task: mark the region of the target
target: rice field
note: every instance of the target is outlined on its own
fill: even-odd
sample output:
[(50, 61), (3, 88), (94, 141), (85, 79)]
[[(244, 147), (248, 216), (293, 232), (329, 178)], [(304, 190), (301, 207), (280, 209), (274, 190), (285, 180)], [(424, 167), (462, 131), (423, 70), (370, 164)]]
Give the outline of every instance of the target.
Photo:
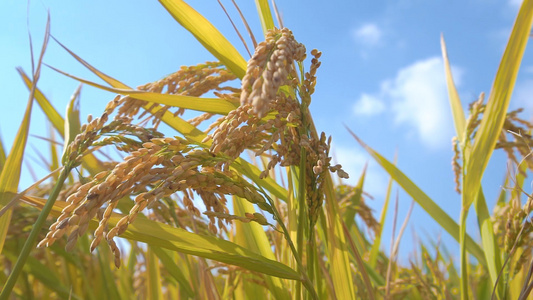
[[(353, 137), (408, 195), (459, 243), (460, 261), (456, 261), (438, 246), (418, 245), (417, 258), (407, 263), (397, 261), (399, 243), (409, 218), (392, 221), (398, 232), (387, 255), (382, 249), (386, 236), (382, 235), (386, 212), (394, 208), (389, 184), (383, 209), (378, 216), (365, 202), (365, 174), (347, 174), (341, 164), (334, 164), (330, 152), (333, 134), (316, 129), (310, 110), (316, 85), (320, 79), (321, 51), (301, 43), (289, 28), (284, 28), (275, 7), (264, 0), (255, 1), (263, 32), (251, 32), (245, 19), (258, 16), (231, 17), (233, 22), (243, 22), (253, 40), (247, 47), (252, 55), (248, 60), (206, 18), (183, 1), (159, 0), (167, 12), (218, 60), (183, 66), (160, 80), (133, 88), (105, 74), (56, 40), (65, 51), (102, 81), (104, 85), (58, 70), (54, 70), (83, 84), (115, 93), (98, 116), (81, 116), (78, 109), (79, 89), (67, 107), (55, 107), (37, 87), (44, 53), (51, 39), (48, 25), (41, 48), (33, 51), (31, 74), (18, 70), (29, 91), (26, 111), (11, 149), (0, 148), (0, 279), (2, 299), (528, 299), (533, 287), (532, 228), (529, 215), (533, 209), (533, 199), (523, 191), (527, 171), (533, 169), (531, 123), (509, 109), (510, 97), (530, 33), (533, 17), (533, 0), (523, 1), (490, 91), (480, 96), (465, 112), (456, 89), (443, 37), (441, 43), (450, 103), (456, 131), (453, 162), (457, 191), (461, 196), (461, 216), (449, 216), (401, 170), (347, 128)], [(23, 191), (18, 184), (30, 129), (30, 115), (37, 103), (59, 137), (50, 141), (49, 175)], [(481, 180), (493, 151), (504, 151), (519, 171), (508, 172), (506, 180), (515, 188), (503, 191), (495, 208), (486, 206)], [(476, 214), (481, 240), (475, 240), (465, 231), (467, 214)], [(349, 176), (356, 186), (341, 183)], [(186, 121), (184, 113), (196, 114)]]

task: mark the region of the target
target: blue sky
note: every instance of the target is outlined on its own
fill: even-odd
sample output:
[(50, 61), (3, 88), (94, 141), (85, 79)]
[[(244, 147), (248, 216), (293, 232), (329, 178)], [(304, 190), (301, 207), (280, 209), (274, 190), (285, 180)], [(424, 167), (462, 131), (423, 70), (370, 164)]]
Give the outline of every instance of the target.
[[(483, 91), (488, 93), (521, 1), (485, 0), (443, 1), (399, 0), (395, 1), (277, 1), (285, 26), (292, 30), (297, 40), (305, 44), (308, 50), (316, 48), (324, 52), (311, 108), (317, 128), (333, 136), (334, 156), (352, 176), (347, 183), (355, 185), (365, 163), (369, 163), (366, 190), (375, 197), (370, 203), (378, 216), (381, 209), (388, 177), (363, 151), (344, 128), (344, 123), (369, 145), (391, 160), (398, 153), (398, 166), (448, 213), (458, 220), (461, 198), (455, 193), (451, 164), (451, 138), (454, 132), (446, 91), (439, 39), (444, 34), (457, 85), (464, 104), (471, 102)], [(28, 74), (31, 70), (26, 21), (29, 10), (29, 24), (36, 52), (40, 47), (48, 9), (51, 15), (51, 32), (60, 41), (92, 65), (131, 86), (157, 80), (185, 65), (191, 65), (214, 59), (195, 39), (177, 24), (158, 2), (136, 1), (102, 1), (80, 2), (32, 1), (28, 8), (25, 1), (8, 0), (0, 2), (0, 88), (4, 93), (0, 115), (0, 135), (8, 150), (24, 113), (28, 93), (14, 68), (21, 65)], [(62, 113), (78, 83), (44, 67), (38, 86)], [(523, 116), (530, 119), (532, 105), (528, 95), (533, 95), (533, 58), (528, 47), (518, 79), (511, 106), (529, 108)], [(216, 1), (191, 2), (192, 6), (213, 23), (248, 58), (243, 46)], [(408, 255), (413, 235), (437, 237), (442, 231), (419, 207), (415, 207), (403, 244), (404, 254)], [(48, 64), (75, 75), (90, 79), (94, 77), (52, 41), (43, 60)], [(496, 194), (500, 191), (505, 169), (504, 156), (497, 151), (484, 180), (484, 188), (491, 210)], [(82, 91), (81, 115), (98, 115), (113, 95), (85, 86)], [(21, 188), (25, 188), (31, 181), (29, 165), (40, 175), (46, 171), (36, 163), (42, 145), (33, 136), (29, 142), (35, 149), (28, 148), (29, 159), (24, 167)], [(253, 1), (237, 1), (259, 40), (261, 31)], [(32, 117), (32, 134), (47, 137), (47, 125), (39, 109), (35, 107)], [(403, 219), (412, 199), (400, 191), (399, 221)], [(223, 1), (239, 28), (243, 28), (230, 1)], [(447, 234), (442, 233), (442, 239), (452, 251), (459, 248)], [(390, 235), (392, 215), (390, 213), (384, 233), (387, 241)], [(473, 218), (469, 230), (474, 237), (479, 236)]]

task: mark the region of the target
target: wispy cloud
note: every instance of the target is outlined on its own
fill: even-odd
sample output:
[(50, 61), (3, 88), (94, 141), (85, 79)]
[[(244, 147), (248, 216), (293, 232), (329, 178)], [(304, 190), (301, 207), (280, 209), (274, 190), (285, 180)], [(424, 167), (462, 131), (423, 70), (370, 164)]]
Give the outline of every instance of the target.
[(353, 107), (354, 113), (361, 116), (371, 116), (379, 114), (385, 110), (385, 104), (378, 98), (374, 96), (367, 94), (362, 94), (360, 98)]
[[(390, 110), (397, 125), (407, 125), (419, 138), (422, 143), (431, 148), (437, 148), (448, 144), (453, 132), (453, 127), (449, 107), (442, 59), (438, 57), (434, 57), (419, 61), (399, 70), (395, 78), (383, 81), (379, 92), (374, 95), (363, 94), (356, 103), (362, 105), (359, 113), (364, 112), (380, 112), (379, 107), (384, 108), (380, 104), (389, 103)], [(456, 85), (460, 84), (460, 70), (453, 68)], [(372, 110), (374, 106), (379, 108)]]
[(383, 34), (382, 30), (375, 24), (371, 23), (367, 23), (357, 28), (353, 32), (353, 36), (357, 42), (363, 45), (369, 46), (373, 46), (377, 45), (381, 42)]
[(524, 1), (520, 0), (508, 0), (508, 4), (511, 6), (515, 7), (519, 7), (522, 3)]

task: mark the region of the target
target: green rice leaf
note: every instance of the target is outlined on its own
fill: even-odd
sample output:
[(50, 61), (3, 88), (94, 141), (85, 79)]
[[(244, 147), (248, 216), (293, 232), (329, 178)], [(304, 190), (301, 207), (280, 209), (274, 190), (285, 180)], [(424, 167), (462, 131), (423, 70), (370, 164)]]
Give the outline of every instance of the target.
[[(24, 267), (24, 271), (30, 275), (34, 276), (40, 283), (47, 287), (50, 291), (54, 291), (60, 296), (65, 299), (81, 299), (80, 297), (72, 293), (70, 289), (66, 287), (62, 281), (57, 276), (58, 273), (44, 265), (40, 261), (33, 257), (29, 257)], [(15, 262), (16, 258), (12, 253), (5, 253), (6, 257)]]
[(64, 123), (65, 131), (65, 140), (63, 152), (62, 157), (62, 163), (66, 164), (68, 157), (66, 157), (67, 153), (68, 147), (74, 140), (81, 131), (80, 110), (80, 102), (79, 97), (81, 89), (81, 85), (80, 84), (72, 96), (67, 106), (66, 113), (66, 118)]
[[(459, 242), (459, 225), (427, 195), (417, 186), (400, 170), (390, 162), (359, 139), (352, 131), (348, 129), (352, 135), (363, 147), (404, 190), (447, 232)], [(467, 241), (466, 246), (468, 251), (473, 254), (480, 263), (485, 266), (487, 265), (483, 251), (474, 241), (470, 236), (467, 236)]]
[(247, 63), (242, 56), (228, 40), (205, 18), (185, 2), (180, 0), (158, 0), (174, 18), (179, 23), (187, 30), (212, 54), (230, 70), (233, 74), (242, 79), (246, 73)]
[(255, 2), (261, 23), (264, 35), (266, 36), (267, 31), (274, 28), (274, 23), (270, 7), (268, 1), (269, 0), (256, 0)]
[[(154, 246), (182, 253), (189, 254), (237, 266), (260, 273), (277, 277), (295, 280), (300, 280), (300, 276), (296, 271), (281, 263), (267, 258), (252, 251), (236, 244), (216, 237), (196, 234), (158, 222), (149, 220), (145, 218), (137, 218), (120, 237), (132, 240), (146, 243), (151, 246)], [(45, 199), (25, 195), (21, 198), (26, 202), (36, 206), (40, 209), (46, 203)], [(66, 206), (64, 202), (56, 202), (52, 210), (51, 214), (57, 217)], [(111, 227), (116, 225), (123, 215), (113, 213), (109, 221), (109, 226)], [(98, 224), (98, 220), (94, 219), (90, 221), (89, 227), (93, 230), (97, 228)]]
[(190, 279), (187, 279), (181, 270), (181, 269), (171, 257), (167, 252), (168, 251), (155, 246), (151, 246), (150, 248), (157, 256), (163, 265), (165, 266), (165, 270), (177, 281), (180, 287), (186, 294), (189, 298), (194, 298), (195, 294), (190, 285)]
[[(483, 248), (491, 281), (493, 287), (498, 277), (498, 274), (502, 267), (500, 248), (493, 230), (493, 225), (491, 218), (482, 190), (480, 190), (475, 203), (479, 228), (481, 235)], [(503, 281), (499, 281), (498, 290), (500, 297), (503, 297)]]

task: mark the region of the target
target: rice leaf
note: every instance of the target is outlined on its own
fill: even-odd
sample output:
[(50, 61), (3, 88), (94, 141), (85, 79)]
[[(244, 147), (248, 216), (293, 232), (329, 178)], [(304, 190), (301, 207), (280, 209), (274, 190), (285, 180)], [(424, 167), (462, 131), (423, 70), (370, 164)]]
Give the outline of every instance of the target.
[(269, 5), (268, 0), (255, 0), (256, 5), (259, 16), (264, 34), (266, 35), (267, 31), (274, 28), (274, 22), (272, 17), (272, 13)]
[(463, 190), (464, 198), (463, 206), (467, 207), (473, 202), (481, 184), (481, 180), (485, 169), (491, 156), (503, 126), (510, 101), (511, 96), (530, 32), (533, 19), (533, 0), (525, 0), (523, 2), (514, 25), (512, 32), (496, 75), (479, 128), (476, 135), (472, 151), (466, 161), (466, 173)]
[(195, 10), (182, 0), (160, 0), (159, 1), (178, 23), (191, 33), (203, 46), (230, 70), (233, 74), (242, 79), (246, 73), (247, 63), (239, 52), (235, 48), (211, 23)]
[(83, 65), (103, 80), (112, 86), (116, 88), (125, 89), (131, 89), (131, 88), (119, 81), (110, 76), (107, 75), (101, 72), (92, 66), (61, 43), (56, 39), (53, 36), (54, 41), (56, 42), (71, 55)]
[[(370, 249), (369, 263), (368, 263), (371, 268), (376, 268), (377, 258), (379, 253), (381, 241), (383, 229), (385, 224), (386, 217), (390, 200), (391, 193), (393, 181), (393, 179), (391, 175), (387, 188), (387, 191), (384, 202), (380, 217), (380, 225), (379, 230), (376, 234), (371, 250)], [(396, 158), (393, 164), (396, 165)]]
[(454, 82), (445, 42), (443, 34), (441, 36), (441, 48), (445, 70), (446, 80), (449, 98), (456, 131), (458, 139), (462, 144), (464, 141), (464, 136), (466, 124), (465, 116), (459, 95)]
[[(64, 119), (50, 103), (46, 97), (42, 93), (37, 87), (35, 90), (35, 99), (47, 117), (49, 121), (53, 124), (54, 128), (59, 132), (62, 137), (64, 137)], [(30, 90), (32, 89), (32, 81), (21, 68), (16, 68), (22, 78), (27, 88)]]
[(147, 294), (149, 299), (163, 299), (161, 293), (162, 288), (161, 283), (161, 277), (159, 260), (155, 254), (151, 249), (151, 247), (148, 247), (147, 252), (146, 258), (147, 258), (146, 264), (147, 270)]
[[(443, 210), (417, 186), (400, 170), (390, 162), (359, 139), (349, 128), (348, 130), (352, 135), (363, 147), (404, 190), (445, 230), (459, 242), (459, 225)], [(474, 241), (470, 236), (467, 236), (467, 241), (466, 245), (468, 250), (472, 253), (481, 264), (485, 266), (487, 265), (482, 249)]]
[(66, 157), (67, 153), (68, 147), (74, 140), (81, 131), (80, 110), (80, 102), (79, 97), (81, 89), (81, 83), (72, 96), (67, 106), (66, 111), (66, 118), (64, 124), (65, 140), (62, 157), (62, 162), (64, 165), (67, 163), (68, 157)]
[(366, 173), (367, 169), (367, 164), (365, 164), (361, 175), (357, 184), (354, 188), (354, 195), (350, 198), (351, 201), (346, 208), (343, 219), (345, 224), (348, 229), (351, 229), (352, 225), (355, 225), (356, 207), (358, 206), (362, 199), (363, 187)]
[[(500, 248), (498, 244), (497, 239), (494, 233), (493, 225), (491, 218), (483, 193), (482, 189), (480, 189), (475, 202), (476, 210), (480, 233), (481, 233), (483, 249), (487, 263), (487, 266), (493, 287), (497, 280), (498, 274), (502, 267)], [(500, 281), (498, 285), (498, 292), (501, 298), (503, 297), (503, 281)]]
[[(483, 248), (488, 267), (489, 273), (493, 284), (495, 284), (499, 270), (501, 269), (501, 263), (499, 247), (497, 244), (487, 205), (483, 195), (483, 192), (479, 186), (480, 190), (477, 195), (475, 206), (477, 214), (478, 223), (482, 239)], [(466, 125), (465, 116), (458, 93), (454, 84), (445, 44), (444, 37), (441, 35), (441, 45), (445, 67), (448, 90), (457, 135), (464, 151), (463, 156), (466, 157), (469, 155), (471, 148), (467, 142), (465, 135)], [(503, 292), (503, 285), (500, 284), (499, 292), (501, 297)]]
[(114, 268), (114, 264), (109, 257), (113, 257), (110, 251), (109, 247), (99, 247), (97, 254), (99, 265), (98, 269), (100, 274), (99, 279), (101, 280), (102, 286), (101, 292), (103, 292), (105, 296), (104, 298), (111, 299), (123, 299), (120, 294), (114, 281), (113, 273), (111, 268)]
[[(255, 222), (245, 223), (239, 222), (235, 222), (236, 238), (236, 243), (269, 259), (276, 260), (268, 238), (262, 226)], [(268, 276), (265, 276), (264, 279), (267, 285), (268, 289), (272, 294), (275, 299), (290, 299), (290, 295), (280, 278)], [(237, 197), (233, 197), (233, 205), (236, 215), (242, 216), (245, 213), (253, 213), (255, 210), (252, 204)]]
[(1, 137), (0, 138), (0, 172), (2, 171), (4, 164), (5, 166), (6, 160), (6, 156), (3, 143)]
[[(341, 219), (337, 217), (339, 214), (338, 202), (334, 193), (333, 183), (330, 174), (325, 179), (325, 188), (324, 186), (327, 221), (327, 230), (328, 241), (326, 249), (327, 257), (332, 258), (330, 262), (330, 270), (336, 295), (338, 299), (356, 299), (352, 274), (350, 267), (349, 253), (347, 243), (345, 237)], [(358, 270), (361, 272), (367, 272), (364, 270)]]
[(165, 94), (128, 89), (122, 89), (109, 87), (102, 85), (74, 76), (50, 66), (48, 67), (64, 75), (81, 82), (103, 90), (123, 95), (129, 96), (133, 98), (160, 104), (205, 112), (224, 115), (237, 108), (237, 105), (224, 99), (216, 98), (205, 98), (172, 94)]
[(189, 298), (194, 298), (195, 294), (190, 285), (190, 279), (187, 279), (179, 267), (167, 252), (168, 251), (160, 248), (156, 246), (151, 246), (150, 248), (157, 256), (161, 262), (165, 267), (165, 269), (178, 283), (180, 287)]
[[(10, 152), (6, 160), (0, 176), (0, 209), (7, 205), (13, 198), (17, 194), (20, 177), (21, 167), (29, 130), (33, 100), (32, 96), (28, 102), (25, 114), (16, 136)], [(0, 217), (0, 254), (4, 244), (12, 214), (12, 210), (10, 209)]]
[[(0, 176), (0, 209), (4, 206), (8, 204), (17, 193), (23, 156), (26, 145), (30, 123), (33, 100), (35, 93), (35, 86), (40, 76), (42, 61), (48, 42), (50, 30), (50, 15), (48, 14), (44, 38), (36, 69), (32, 68), (33, 72), (33, 80), (34, 84), (31, 89), (25, 114), (16, 136), (8, 158)], [(0, 299), (7, 298), (11, 293), (33, 246), (32, 235), (30, 234), (13, 268), (12, 272), (9, 276), (0, 294)], [(0, 253), (1, 253), (11, 218), (12, 209), (0, 217)], [(37, 223), (31, 232), (34, 233), (38, 230)], [(33, 68), (35, 65), (33, 55), (31, 58)], [(31, 42), (31, 34), (30, 36), (30, 44)]]
[[(65, 299), (82, 299), (77, 295), (72, 293), (70, 289), (65, 286), (61, 279), (57, 277), (58, 272), (53, 271), (48, 267), (44, 265), (37, 259), (33, 257), (29, 257), (27, 262), (24, 267), (24, 271), (29, 275), (33, 276), (42, 284), (51, 291), (55, 292), (60, 296)], [(15, 262), (16, 258), (13, 254), (8, 252), (3, 254), (11, 260)]]
[[(210, 259), (241, 267), (253, 271), (273, 276), (295, 280), (300, 280), (300, 275), (288, 266), (255, 253), (234, 243), (219, 238), (191, 233), (185, 230), (143, 218), (137, 218), (120, 237), (135, 241), (143, 242), (149, 245)], [(41, 198), (29, 196), (23, 196), (22, 199), (26, 202), (36, 206), (41, 209), (46, 200)], [(51, 214), (57, 217), (66, 206), (64, 202), (56, 202), (53, 207)], [(109, 227), (115, 226), (123, 216), (114, 212), (109, 221)], [(97, 220), (94, 219), (90, 221), (89, 227), (93, 230), (97, 228), (98, 224)]]

